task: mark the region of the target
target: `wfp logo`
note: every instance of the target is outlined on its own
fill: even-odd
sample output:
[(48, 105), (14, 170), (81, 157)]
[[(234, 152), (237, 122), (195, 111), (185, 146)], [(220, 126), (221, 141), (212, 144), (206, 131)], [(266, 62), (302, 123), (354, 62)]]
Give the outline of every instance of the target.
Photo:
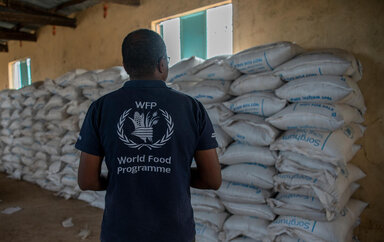
[[(167, 143), (171, 138), (174, 132), (174, 124), (172, 118), (168, 113), (168, 112), (162, 109), (158, 109), (157, 111), (148, 110), (138, 111), (133, 111), (131, 108), (124, 111), (121, 115), (117, 124), (117, 134), (119, 139), (126, 145), (130, 148), (139, 149), (146, 147), (150, 150), (161, 147)], [(138, 109), (152, 109), (158, 105), (152, 101), (149, 106), (145, 104), (147, 102), (135, 102)], [(131, 121), (130, 130), (126, 133), (127, 126), (124, 130), (127, 117)], [(154, 142), (154, 133), (162, 133), (162, 137)], [(164, 120), (162, 125), (159, 126), (159, 121)]]
[(142, 139), (145, 143), (147, 139), (151, 142), (152, 142), (153, 136), (153, 126), (157, 124), (159, 119), (157, 112), (152, 113), (148, 112), (146, 116), (144, 113), (141, 114), (137, 112), (134, 113), (134, 118), (129, 117), (129, 119), (133, 122), (135, 129), (131, 134), (141, 139)]

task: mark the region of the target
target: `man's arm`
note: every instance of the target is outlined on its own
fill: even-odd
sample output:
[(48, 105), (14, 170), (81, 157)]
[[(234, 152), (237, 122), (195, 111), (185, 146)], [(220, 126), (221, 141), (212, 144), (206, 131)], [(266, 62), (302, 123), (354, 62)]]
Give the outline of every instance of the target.
[(212, 189), (217, 190), (221, 185), (222, 180), (221, 175), (221, 169), (216, 151), (216, 149), (210, 149), (204, 150), (196, 151), (194, 157), (196, 162), (197, 168), (191, 168), (191, 186), (195, 188), (202, 189)]
[(101, 168), (103, 157), (98, 156), (90, 154), (83, 152), (81, 152), (80, 162), (78, 172), (78, 183), (81, 190), (92, 190), (97, 191), (106, 190), (107, 186), (107, 179), (101, 176)]

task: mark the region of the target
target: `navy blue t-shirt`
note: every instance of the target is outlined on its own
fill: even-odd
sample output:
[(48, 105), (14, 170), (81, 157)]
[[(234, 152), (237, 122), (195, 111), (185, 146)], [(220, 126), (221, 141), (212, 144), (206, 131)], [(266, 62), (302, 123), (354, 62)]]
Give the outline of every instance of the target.
[(166, 241), (189, 242), (193, 240), (195, 233), (193, 214), (190, 199), (190, 167), (195, 151), (216, 148), (217, 144), (211, 122), (202, 104), (190, 97), (167, 87), (163, 81), (136, 80), (126, 82), (122, 88), (100, 98), (91, 105), (85, 118), (76, 146), (80, 151), (99, 156), (104, 156), (108, 170), (108, 185), (105, 200), (105, 207), (102, 225), (101, 240), (114, 242), (121, 241), (147, 242), (152, 241)]

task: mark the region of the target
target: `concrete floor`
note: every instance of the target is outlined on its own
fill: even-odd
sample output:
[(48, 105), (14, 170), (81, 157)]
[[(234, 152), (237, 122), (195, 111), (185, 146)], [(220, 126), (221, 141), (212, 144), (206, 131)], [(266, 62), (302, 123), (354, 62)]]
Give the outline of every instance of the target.
[[(47, 191), (36, 185), (27, 182), (10, 179), (4, 173), (0, 173), (0, 212), (6, 208), (20, 206), (22, 210), (12, 214), (8, 215), (0, 213), (0, 241), (9, 242), (19, 242), (23, 241), (34, 242), (62, 242), (85, 241), (99, 241), (100, 227), (102, 216), (102, 210), (90, 206), (85, 202), (77, 200), (66, 200), (60, 197), (56, 197), (53, 192)], [(91, 233), (87, 239), (83, 240), (78, 236), (79, 231), (87, 225)], [(74, 226), (69, 228), (64, 228), (60, 223), (68, 217), (72, 217)]]

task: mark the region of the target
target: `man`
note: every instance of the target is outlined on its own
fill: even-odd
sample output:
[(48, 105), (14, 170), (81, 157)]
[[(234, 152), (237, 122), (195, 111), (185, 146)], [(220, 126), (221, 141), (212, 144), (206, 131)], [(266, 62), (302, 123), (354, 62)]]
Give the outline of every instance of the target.
[[(75, 147), (82, 151), (78, 174), (78, 183), (82, 190), (106, 190), (105, 206), (100, 241), (114, 242), (121, 241), (146, 242), (150, 241), (189, 242), (194, 240), (195, 233), (193, 215), (190, 199), (190, 186), (202, 189), (218, 189), (221, 184), (220, 167), (215, 149), (217, 144), (211, 122), (203, 106), (195, 99), (168, 88), (165, 84), (168, 74), (168, 59), (164, 42), (158, 34), (150, 30), (140, 29), (127, 35), (122, 46), (123, 61), (124, 67), (131, 79), (120, 89), (100, 98), (90, 106)], [(104, 157), (108, 170), (108, 179), (100, 176), (101, 164)], [(189, 168), (194, 157), (198, 168)]]

